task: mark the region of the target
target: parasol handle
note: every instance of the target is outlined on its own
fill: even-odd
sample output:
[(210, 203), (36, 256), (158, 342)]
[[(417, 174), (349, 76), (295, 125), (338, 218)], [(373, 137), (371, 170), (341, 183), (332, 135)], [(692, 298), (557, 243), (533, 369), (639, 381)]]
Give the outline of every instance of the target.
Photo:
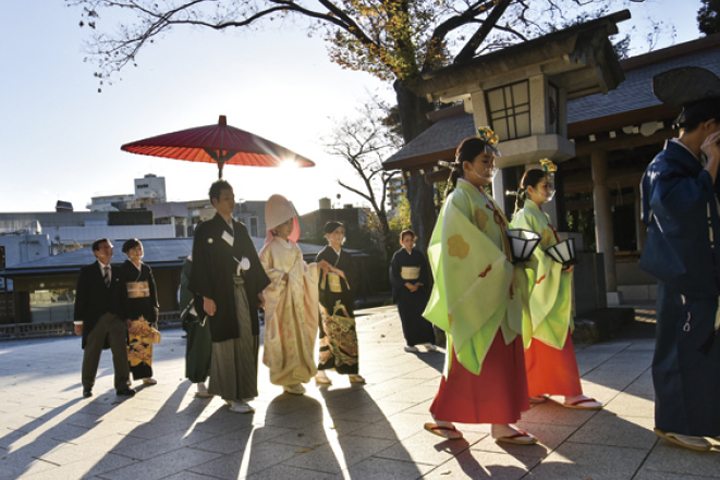
[(219, 168), (218, 175), (218, 179), (222, 179), (223, 169), (225, 161), (218, 161), (218, 170)]

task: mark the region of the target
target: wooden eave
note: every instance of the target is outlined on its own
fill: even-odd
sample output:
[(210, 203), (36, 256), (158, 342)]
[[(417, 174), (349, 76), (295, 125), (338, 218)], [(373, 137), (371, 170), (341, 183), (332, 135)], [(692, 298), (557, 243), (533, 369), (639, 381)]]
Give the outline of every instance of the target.
[[(442, 97), (460, 96), (481, 88), (482, 83), (501, 76), (508, 77), (514, 72), (523, 72), (538, 67), (549, 76), (555, 76), (566, 88), (578, 83), (577, 88), (570, 88), (569, 98), (594, 93), (605, 92), (616, 87), (623, 79), (622, 71), (612, 49), (608, 36), (617, 33), (617, 23), (630, 18), (630, 11), (624, 10), (604, 17), (478, 57), (466, 62), (456, 64), (424, 74), (411, 88), (419, 95), (423, 95), (432, 100)], [(590, 72), (581, 73), (575, 83), (562, 78), (592, 67)]]

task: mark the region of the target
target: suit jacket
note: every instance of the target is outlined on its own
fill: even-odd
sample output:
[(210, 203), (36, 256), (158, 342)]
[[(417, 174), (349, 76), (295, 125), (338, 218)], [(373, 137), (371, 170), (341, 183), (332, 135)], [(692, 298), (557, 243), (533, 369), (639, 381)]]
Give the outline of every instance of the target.
[(107, 287), (104, 281), (99, 262), (94, 263), (81, 268), (79, 273), (76, 291), (74, 310), (74, 320), (83, 321), (82, 342), (82, 349), (86, 346), (88, 336), (102, 315), (108, 312), (118, 314), (120, 310), (120, 271), (119, 267), (111, 265), (111, 286)]
[[(232, 246), (223, 239), (223, 234), (232, 234), (231, 228), (220, 215), (216, 214), (212, 219), (202, 223), (197, 227), (193, 247), (193, 264), (188, 288), (199, 297), (206, 297), (213, 300), (217, 307), (216, 314), (209, 319), (212, 342), (218, 342), (240, 337), (235, 305), (233, 277), (237, 270), (238, 262), (244, 257), (250, 261), (250, 268), (243, 272), (252, 325), (252, 333), (259, 336), (258, 307), (258, 293), (262, 292), (270, 282), (260, 262), (257, 252), (244, 224), (233, 220), (234, 241)], [(202, 298), (196, 298), (195, 305), (200, 319), (205, 317)]]

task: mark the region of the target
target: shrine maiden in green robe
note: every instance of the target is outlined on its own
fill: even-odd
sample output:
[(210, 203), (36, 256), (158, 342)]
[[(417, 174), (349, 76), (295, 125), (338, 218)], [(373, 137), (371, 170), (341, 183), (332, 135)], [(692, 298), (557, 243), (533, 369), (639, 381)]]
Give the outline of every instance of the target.
[(557, 234), (548, 217), (537, 204), (528, 199), (521, 210), (517, 212), (512, 222), (512, 228), (529, 230), (541, 235), (541, 240), (529, 261), (524, 263), (528, 282), (529, 308), (525, 313), (523, 321), (523, 340), (526, 349), (533, 340), (538, 340), (551, 347), (562, 350), (568, 337), (568, 332), (574, 329), (572, 314), (572, 273), (562, 271), (562, 264), (556, 262), (545, 253), (546, 249), (558, 243)]
[[(506, 234), (508, 223), (506, 217), (493, 200), (461, 177), (455, 189), (447, 199), (442, 209), (428, 249), (428, 257), (435, 280), (429, 301), (423, 316), (450, 335), (449, 353), (453, 347), (458, 361), (471, 373), (479, 375), (485, 358), (498, 331), (502, 332), (503, 341), (508, 346), (522, 331), (524, 297), (527, 287), (524, 272), (510, 263), (510, 248)], [(452, 355), (448, 355), (447, 373)]]

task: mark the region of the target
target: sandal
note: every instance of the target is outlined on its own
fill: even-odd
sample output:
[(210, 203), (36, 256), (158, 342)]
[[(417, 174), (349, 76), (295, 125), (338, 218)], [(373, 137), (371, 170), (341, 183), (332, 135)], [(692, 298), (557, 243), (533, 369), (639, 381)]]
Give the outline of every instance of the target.
[(598, 410), (603, 408), (603, 404), (592, 398), (585, 397), (583, 398), (576, 399), (570, 402), (564, 402), (563, 406), (567, 408), (577, 409), (592, 410)]
[(349, 380), (351, 383), (358, 384), (364, 384), (367, 382), (366, 381), (361, 375), (357, 374), (350, 374), (349, 376)]
[[(429, 432), (449, 440), (458, 440), (463, 439), (463, 434), (453, 426), (441, 426), (434, 423), (424, 423), (424, 429)], [(454, 432), (459, 436), (450, 436), (444, 432)]]
[(529, 402), (532, 404), (538, 404), (545, 403), (548, 401), (548, 397), (545, 395), (541, 395), (537, 396), (534, 396), (529, 398)]
[(532, 445), (538, 443), (538, 439), (531, 434), (521, 429), (517, 429), (517, 433), (508, 436), (500, 437), (493, 440), (498, 443), (505, 443), (521, 445)]
[(712, 450), (712, 445), (702, 437), (689, 436), (667, 432), (665, 432), (656, 428), (653, 431), (655, 435), (679, 446), (696, 451), (705, 452)]

